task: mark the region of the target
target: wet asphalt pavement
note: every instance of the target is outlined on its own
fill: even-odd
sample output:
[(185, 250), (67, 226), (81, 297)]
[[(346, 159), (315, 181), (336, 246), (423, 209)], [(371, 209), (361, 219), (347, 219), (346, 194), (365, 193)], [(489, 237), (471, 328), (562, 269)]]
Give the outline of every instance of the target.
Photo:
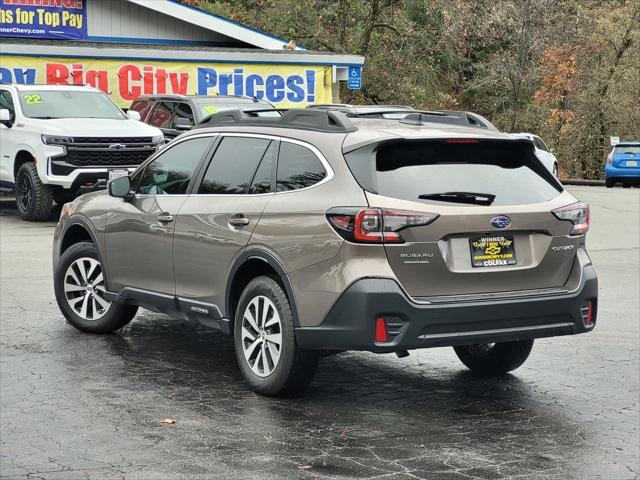
[[(10, 201), (0, 199), (1, 300), (0, 347), (0, 478), (5, 479), (314, 479), (637, 479), (639, 474), (640, 280), (640, 190), (575, 187), (570, 189), (592, 205), (592, 228), (587, 242), (600, 279), (600, 312), (594, 334), (538, 340), (527, 363), (513, 374), (489, 381), (467, 373), (450, 348), (414, 351), (409, 358), (363, 353), (346, 353), (322, 359), (315, 382), (297, 399), (268, 399), (249, 392), (241, 381), (230, 339), (203, 327), (145, 311), (119, 333), (100, 336), (80, 333), (66, 324), (55, 303), (52, 286), (50, 252), (54, 222), (28, 223), (19, 220)], [(177, 420), (174, 425), (160, 423), (166, 417)]]

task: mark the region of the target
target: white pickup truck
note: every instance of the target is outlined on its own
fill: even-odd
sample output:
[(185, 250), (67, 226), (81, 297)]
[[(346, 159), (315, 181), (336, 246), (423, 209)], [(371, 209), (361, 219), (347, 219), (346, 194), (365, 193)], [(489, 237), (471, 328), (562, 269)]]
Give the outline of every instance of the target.
[(0, 84), (0, 190), (15, 193), (18, 210), (24, 220), (42, 220), (49, 217), (54, 203), (62, 204), (83, 193), (105, 187), (108, 179), (128, 173), (155, 152), (165, 142), (161, 130), (138, 121), (140, 117), (137, 112), (124, 113), (106, 94), (92, 87), (59, 85), (12, 85)]

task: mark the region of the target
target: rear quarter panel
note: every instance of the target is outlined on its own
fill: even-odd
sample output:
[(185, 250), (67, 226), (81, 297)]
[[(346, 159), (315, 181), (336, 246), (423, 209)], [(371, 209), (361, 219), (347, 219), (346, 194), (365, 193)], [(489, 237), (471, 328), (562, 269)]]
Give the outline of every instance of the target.
[(292, 272), (335, 256), (343, 241), (334, 231), (326, 221), (325, 212), (334, 206), (366, 206), (366, 197), (347, 167), (341, 150), (341, 144), (344, 136), (320, 134), (311, 132), (301, 139), (316, 148), (330, 166), (329, 179), (304, 189), (276, 193), (265, 208), (261, 218), (252, 235), (249, 246), (266, 250), (277, 258), (287, 273)]
[(267, 252), (277, 259), (287, 274), (294, 292), (300, 323), (304, 325), (317, 324), (334, 302), (344, 283), (340, 278), (343, 261), (333, 261), (340, 252), (344, 241), (329, 224), (325, 215), (330, 208), (338, 206), (366, 206), (366, 197), (346, 166), (341, 149), (342, 137), (324, 134), (310, 140), (318, 148), (333, 170), (333, 176), (330, 180), (302, 190), (276, 193), (266, 207), (247, 247)]

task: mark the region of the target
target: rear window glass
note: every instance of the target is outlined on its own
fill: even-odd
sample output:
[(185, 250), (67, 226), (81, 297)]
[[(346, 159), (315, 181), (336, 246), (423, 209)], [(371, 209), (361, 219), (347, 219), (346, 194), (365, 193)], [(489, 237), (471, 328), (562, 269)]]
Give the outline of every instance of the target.
[(443, 200), (418, 198), (451, 192), (495, 195), (491, 205), (511, 205), (544, 202), (556, 197), (562, 189), (548, 174), (526, 145), (501, 142), (485, 142), (465, 144), (438, 142), (412, 142), (391, 144), (380, 148), (375, 159), (376, 166), (374, 183), (379, 194), (400, 199), (430, 203), (444, 204)]
[(614, 154), (626, 153), (639, 154), (640, 154), (640, 145), (619, 145), (614, 148)]

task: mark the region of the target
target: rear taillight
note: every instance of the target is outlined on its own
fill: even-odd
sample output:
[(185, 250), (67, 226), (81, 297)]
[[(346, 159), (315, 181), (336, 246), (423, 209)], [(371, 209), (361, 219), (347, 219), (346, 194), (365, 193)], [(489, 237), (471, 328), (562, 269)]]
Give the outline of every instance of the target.
[(612, 153), (609, 153), (606, 159), (606, 163), (608, 164), (612, 164)]
[(573, 226), (570, 235), (578, 235), (585, 234), (589, 230), (590, 216), (589, 205), (583, 202), (579, 202), (553, 210), (552, 212), (558, 219), (572, 222)]
[(382, 221), (379, 210), (375, 209), (365, 209), (357, 212), (355, 216), (353, 234), (354, 240), (362, 242), (371, 242), (378, 243), (382, 241), (384, 236), (382, 229)]
[(400, 243), (404, 242), (399, 232), (406, 228), (414, 226), (423, 226), (431, 223), (440, 215), (432, 213), (373, 208), (339, 208), (330, 209), (327, 213), (328, 220), (337, 233), (347, 240), (356, 243)]

